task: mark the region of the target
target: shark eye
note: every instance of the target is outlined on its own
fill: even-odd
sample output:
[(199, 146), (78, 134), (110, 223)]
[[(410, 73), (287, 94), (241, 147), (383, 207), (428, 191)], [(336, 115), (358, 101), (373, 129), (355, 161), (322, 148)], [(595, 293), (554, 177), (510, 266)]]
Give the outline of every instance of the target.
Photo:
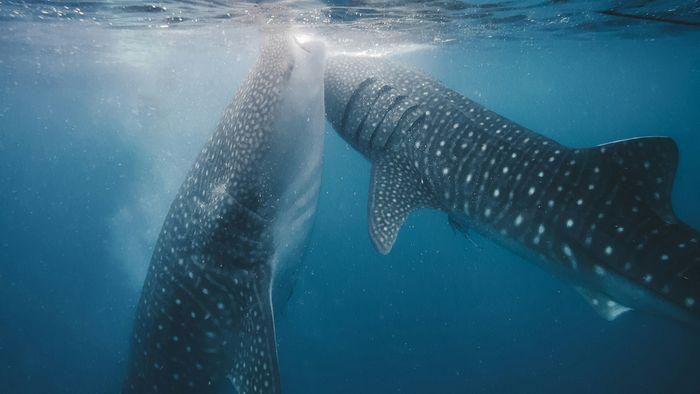
[(288, 63), (284, 71), (284, 79), (286, 80), (290, 79), (294, 68), (294, 64), (295, 63), (291, 62), (289, 63)]

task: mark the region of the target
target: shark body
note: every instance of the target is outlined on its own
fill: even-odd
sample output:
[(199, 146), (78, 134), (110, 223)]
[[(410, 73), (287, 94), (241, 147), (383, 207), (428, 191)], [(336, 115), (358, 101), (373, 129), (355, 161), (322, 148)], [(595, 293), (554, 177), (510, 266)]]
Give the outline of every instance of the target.
[(697, 231), (680, 221), (671, 209), (670, 196), (678, 159), (677, 146), (668, 137), (644, 137), (582, 149), (570, 148), (529, 130), (487, 109), (419, 72), (387, 60), (337, 56), (328, 60), (325, 77), (326, 115), (337, 132), (372, 163), (368, 216), (370, 237), (378, 251), (385, 254), (391, 250), (401, 226), (411, 211), (420, 208), (432, 208), (446, 212), (451, 224), (460, 229), (474, 229), (559, 276), (569, 280), (600, 315), (610, 320), (631, 309), (640, 309), (669, 316), (697, 326), (700, 321), (700, 236)]
[(322, 79), (325, 56), (322, 44), (314, 42), (299, 44), (292, 35), (279, 33), (268, 36), (257, 61), (224, 114), (216, 131), (203, 148), (170, 208), (156, 244), (137, 310), (124, 393), (207, 393), (230, 392), (247, 393), (280, 393), (280, 388), (271, 299), (272, 281), (290, 270), (289, 264), (308, 230), (315, 208), (319, 188), (324, 116)]

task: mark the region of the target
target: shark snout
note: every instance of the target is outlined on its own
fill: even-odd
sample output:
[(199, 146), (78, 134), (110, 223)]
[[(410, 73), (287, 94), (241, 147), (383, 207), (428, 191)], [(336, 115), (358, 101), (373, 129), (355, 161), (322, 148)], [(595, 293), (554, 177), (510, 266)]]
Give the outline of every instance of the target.
[(323, 41), (317, 37), (313, 35), (305, 33), (293, 33), (292, 38), (295, 44), (305, 52), (309, 54), (316, 54), (320, 55), (324, 54), (325, 50), (325, 45)]

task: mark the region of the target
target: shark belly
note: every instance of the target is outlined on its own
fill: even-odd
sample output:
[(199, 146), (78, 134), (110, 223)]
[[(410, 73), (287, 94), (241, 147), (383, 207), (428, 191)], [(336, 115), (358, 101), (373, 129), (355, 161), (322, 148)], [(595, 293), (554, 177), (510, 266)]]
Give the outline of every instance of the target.
[(324, 137), (323, 132), (317, 132), (324, 129), (323, 85), (317, 67), (312, 67), (305, 71), (301, 71), (292, 79), (280, 109), (280, 127), (288, 128), (291, 132), (277, 142), (284, 154), (289, 160), (283, 164), (287, 167), (284, 171), (280, 171), (280, 175), (290, 180), (279, 201), (279, 211), (273, 224), (274, 252), (270, 262), (273, 272), (273, 295), (283, 303), (290, 297), (301, 269), (300, 265), (303, 254), (303, 242), (308, 236), (314, 221), (320, 187)]

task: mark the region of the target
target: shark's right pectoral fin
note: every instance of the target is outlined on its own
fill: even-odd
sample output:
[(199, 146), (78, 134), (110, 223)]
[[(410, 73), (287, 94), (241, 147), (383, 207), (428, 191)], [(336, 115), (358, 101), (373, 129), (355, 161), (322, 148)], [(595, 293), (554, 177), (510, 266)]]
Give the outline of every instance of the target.
[(420, 175), (409, 165), (390, 158), (382, 158), (373, 164), (370, 185), (368, 209), (369, 234), (376, 249), (383, 254), (389, 253), (396, 239), (398, 233), (410, 212), (421, 207), (429, 207), (434, 205), (431, 191)]
[(614, 320), (622, 314), (631, 310), (632, 309), (616, 302), (603, 294), (580, 287), (576, 287), (576, 289), (598, 314), (605, 319), (609, 321)]
[(242, 307), (241, 326), (238, 343), (234, 344), (235, 352), (233, 367), (229, 373), (229, 378), (238, 393), (256, 393), (275, 394), (281, 391), (276, 345), (274, 322), (269, 285), (265, 283), (256, 283), (252, 281), (239, 293), (247, 299), (247, 303)]

